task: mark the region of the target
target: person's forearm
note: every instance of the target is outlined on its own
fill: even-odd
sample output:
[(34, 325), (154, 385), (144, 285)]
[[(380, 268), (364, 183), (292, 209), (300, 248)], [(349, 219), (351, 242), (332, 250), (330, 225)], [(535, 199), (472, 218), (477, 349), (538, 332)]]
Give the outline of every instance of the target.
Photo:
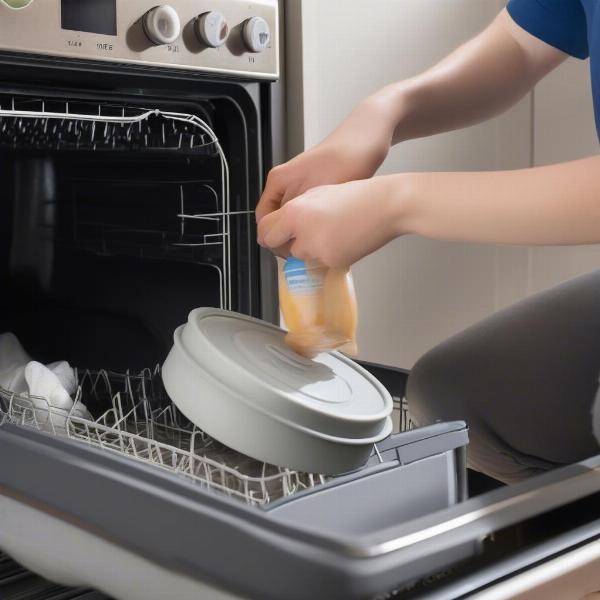
[[(527, 33), (516, 25), (505, 10), (483, 32), (459, 48), (434, 67), (416, 77), (387, 86), (361, 103), (345, 122), (357, 124), (373, 138), (385, 143), (395, 143), (464, 127), (486, 120), (504, 111), (521, 99), (546, 74), (564, 60), (566, 55)], [(332, 134), (333, 139), (347, 131), (355, 131), (354, 127), (341, 127)]]
[(390, 208), (399, 235), (413, 233), (436, 239), (454, 240), (501, 244), (548, 245), (600, 243), (600, 156), (567, 163), (514, 171), (400, 174), (382, 177), (382, 182), (391, 199)]

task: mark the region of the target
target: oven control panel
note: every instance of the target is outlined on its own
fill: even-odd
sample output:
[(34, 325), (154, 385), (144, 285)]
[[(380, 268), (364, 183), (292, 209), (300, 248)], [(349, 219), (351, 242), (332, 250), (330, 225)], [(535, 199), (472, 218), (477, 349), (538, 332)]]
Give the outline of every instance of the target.
[(259, 79), (276, 79), (279, 74), (279, 29), (277, 0), (171, 0), (162, 4), (152, 0), (0, 0), (0, 50), (76, 58), (173, 67)]

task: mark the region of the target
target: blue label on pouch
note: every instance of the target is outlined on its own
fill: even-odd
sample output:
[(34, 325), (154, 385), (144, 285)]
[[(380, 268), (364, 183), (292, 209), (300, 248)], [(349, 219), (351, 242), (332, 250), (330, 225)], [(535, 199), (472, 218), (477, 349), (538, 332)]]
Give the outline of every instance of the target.
[(323, 281), (318, 271), (312, 271), (307, 267), (305, 262), (296, 258), (291, 257), (286, 260), (283, 271), (289, 291), (296, 294), (309, 293), (322, 287)]

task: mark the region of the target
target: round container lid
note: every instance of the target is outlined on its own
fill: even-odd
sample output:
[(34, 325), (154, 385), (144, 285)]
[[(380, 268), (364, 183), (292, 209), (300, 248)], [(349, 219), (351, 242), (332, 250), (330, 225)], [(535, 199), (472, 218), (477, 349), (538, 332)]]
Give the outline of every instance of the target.
[(384, 430), (392, 408), (392, 400), (386, 389), (369, 373), (340, 353), (324, 353), (311, 360), (297, 354), (284, 343), (285, 332), (271, 324), (243, 315), (217, 309), (203, 308), (191, 311), (187, 325), (183, 328), (181, 340), (185, 348), (205, 373), (215, 378), (247, 401), (273, 416), (320, 433), (355, 439), (370, 438)]

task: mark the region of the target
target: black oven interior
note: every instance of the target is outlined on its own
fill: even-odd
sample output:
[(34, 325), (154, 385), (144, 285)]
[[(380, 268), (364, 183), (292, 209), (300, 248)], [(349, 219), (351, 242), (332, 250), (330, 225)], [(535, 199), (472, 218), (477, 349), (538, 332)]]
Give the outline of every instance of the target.
[(4, 110), (122, 117), (143, 114), (147, 109), (200, 117), (216, 134), (228, 164), (229, 202), (224, 195), (223, 168), (215, 143), (188, 123), (154, 114), (134, 125), (90, 120), (0, 117), (0, 170), (2, 197), (0, 211), (0, 331), (14, 331), (31, 355), (40, 361), (65, 360), (84, 368), (117, 370), (140, 369), (162, 363), (170, 347), (174, 328), (186, 321), (188, 312), (198, 306), (220, 306), (260, 316), (258, 251), (255, 241), (253, 209), (258, 195), (261, 175), (259, 111), (243, 88), (235, 88), (236, 98), (227, 85), (214, 84), (207, 92), (171, 89), (155, 94), (145, 90), (127, 94), (104, 90), (58, 94), (48, 88), (20, 94), (12, 90), (0, 94), (0, 107)]

